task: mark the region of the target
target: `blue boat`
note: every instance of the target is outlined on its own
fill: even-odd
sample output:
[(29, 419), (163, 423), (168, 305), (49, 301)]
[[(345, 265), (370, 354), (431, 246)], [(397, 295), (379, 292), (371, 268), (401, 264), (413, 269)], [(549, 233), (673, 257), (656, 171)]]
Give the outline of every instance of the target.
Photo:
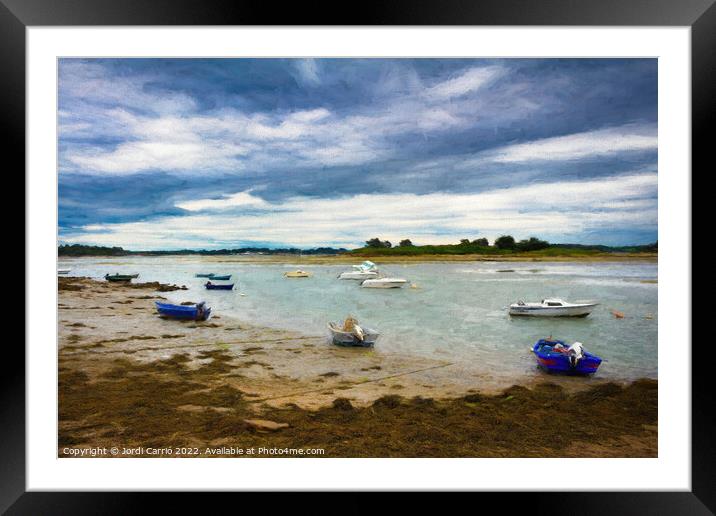
[(231, 275), (226, 275), (222, 276), (211, 274), (211, 275), (207, 277), (212, 280), (229, 280), (231, 279)]
[(195, 274), (196, 279), (197, 278), (210, 278), (215, 275), (212, 273), (199, 273)]
[(566, 345), (564, 341), (553, 339), (541, 339), (535, 343), (532, 350), (536, 357), (539, 367), (547, 371), (567, 374), (582, 375), (590, 375), (595, 373), (602, 362), (601, 358), (584, 350), (581, 350), (581, 358), (572, 347)]
[(234, 284), (215, 284), (210, 281), (209, 281), (204, 285), (206, 289), (211, 290), (232, 290), (234, 286)]
[(195, 305), (178, 305), (156, 302), (155, 303), (157, 310), (162, 317), (186, 320), (192, 320), (203, 321), (208, 319), (211, 313), (211, 308), (206, 306), (204, 301)]

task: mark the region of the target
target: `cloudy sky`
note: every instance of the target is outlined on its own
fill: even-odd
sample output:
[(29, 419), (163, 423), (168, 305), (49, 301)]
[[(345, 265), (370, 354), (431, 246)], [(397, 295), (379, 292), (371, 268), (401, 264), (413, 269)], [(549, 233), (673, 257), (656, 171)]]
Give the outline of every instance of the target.
[(395, 242), (408, 237), (418, 245), (511, 234), (518, 238), (534, 236), (561, 243), (642, 244), (657, 240), (657, 60), (649, 59), (64, 59), (59, 61), (59, 234), (61, 242), (120, 246), (130, 249), (222, 248), (260, 245), (309, 247), (324, 246), (356, 247), (375, 236)]

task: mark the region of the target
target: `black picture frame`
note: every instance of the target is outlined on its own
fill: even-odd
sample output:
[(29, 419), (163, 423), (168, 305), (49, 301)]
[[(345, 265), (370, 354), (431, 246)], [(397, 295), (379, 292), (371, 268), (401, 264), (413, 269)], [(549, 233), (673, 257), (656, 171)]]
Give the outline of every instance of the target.
[[(713, 145), (707, 128), (716, 110), (716, 0), (505, 0), (418, 2), (406, 0), (387, 2), (362, 2), (350, 8), (339, 2), (286, 3), (279, 6), (265, 2), (207, 0), (0, 0), (0, 143), (5, 161), (25, 170), (25, 29), (32, 26), (143, 25), (432, 25), (690, 26), (692, 42), (692, 169), (706, 168)], [(520, 508), (534, 512), (600, 514), (606, 513), (629, 514), (710, 514), (716, 511), (716, 483), (713, 406), (707, 385), (709, 361), (692, 360), (692, 488), (691, 492), (592, 493), (586, 502), (585, 493), (484, 494), (498, 503), (501, 510)], [(5, 344), (6, 366), (1, 377), (0, 417), (0, 510), (13, 514), (125, 514), (144, 506), (157, 495), (132, 493), (51, 493), (25, 492), (25, 352), (21, 346)], [(379, 503), (370, 495), (363, 497), (352, 496), (342, 503), (342, 512), (366, 512)], [(176, 493), (162, 501), (192, 509), (187, 496)], [(225, 496), (211, 495), (211, 502), (201, 501), (201, 510), (226, 502)], [(692, 345), (689, 334), (679, 346)], [(312, 509), (327, 502), (310, 501)], [(421, 496), (413, 498), (426, 508)], [(683, 180), (690, 180), (688, 170)]]

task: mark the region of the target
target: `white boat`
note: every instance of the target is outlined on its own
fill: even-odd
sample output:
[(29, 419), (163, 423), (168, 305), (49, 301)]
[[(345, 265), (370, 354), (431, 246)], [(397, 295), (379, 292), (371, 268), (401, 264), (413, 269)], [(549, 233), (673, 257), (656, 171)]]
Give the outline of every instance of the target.
[(341, 273), (338, 277), (338, 279), (345, 280), (362, 280), (375, 278), (379, 277), (379, 271), (376, 265), (370, 261), (365, 261), (361, 264), (352, 266), (354, 270)]
[(369, 279), (365, 280), (361, 283), (361, 287), (370, 288), (400, 288), (407, 284), (408, 280), (400, 278), (383, 277), (383, 278)]
[(330, 330), (333, 344), (340, 346), (372, 347), (379, 336), (377, 331), (367, 328), (361, 328), (355, 319), (349, 317), (342, 325), (332, 322), (328, 323), (328, 329)]
[(378, 278), (379, 274), (377, 271), (361, 271), (358, 270), (354, 271), (349, 271), (341, 273), (338, 277), (338, 279), (345, 280), (363, 280), (375, 278)]
[(526, 303), (522, 301), (509, 305), (509, 314), (514, 316), (553, 317), (585, 317), (589, 315), (598, 304), (590, 302), (580, 303), (570, 303), (558, 298), (543, 299), (539, 302), (530, 302)]
[(64, 275), (68, 274), (71, 270), (70, 268), (58, 268), (57, 270), (57, 274), (60, 275)]

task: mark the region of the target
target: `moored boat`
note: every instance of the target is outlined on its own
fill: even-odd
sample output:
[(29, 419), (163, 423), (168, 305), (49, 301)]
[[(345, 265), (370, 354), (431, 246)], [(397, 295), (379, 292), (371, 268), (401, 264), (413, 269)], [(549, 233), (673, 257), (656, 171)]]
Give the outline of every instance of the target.
[(548, 371), (561, 373), (581, 375), (590, 375), (595, 373), (602, 362), (601, 358), (584, 350), (582, 343), (576, 342), (570, 346), (566, 346), (564, 341), (548, 338), (537, 341), (531, 350), (535, 355), (539, 367)]
[(161, 317), (186, 320), (192, 320), (203, 321), (209, 319), (211, 312), (211, 308), (206, 306), (205, 302), (201, 302), (195, 305), (177, 305), (159, 302), (155, 302), (156, 307)]
[(509, 306), (509, 315), (516, 316), (557, 317), (585, 317), (589, 315), (598, 304), (593, 302), (577, 303), (570, 303), (558, 298), (544, 299), (537, 303), (533, 303), (520, 301)]
[(210, 278), (214, 276), (214, 273), (196, 273), (195, 276), (197, 278)]
[(341, 273), (338, 277), (338, 279), (345, 280), (362, 280), (369, 279), (378, 278), (379, 274), (377, 271), (365, 270), (356, 270), (352, 271), (348, 271)]
[(392, 288), (400, 288), (407, 284), (408, 280), (402, 278), (384, 277), (386, 278), (367, 279), (361, 282), (361, 287), (368, 288), (381, 288), (385, 289)]
[(311, 273), (302, 270), (298, 270), (294, 271), (285, 272), (283, 277), (292, 278), (307, 278), (311, 276)]
[(64, 275), (68, 274), (71, 270), (70, 268), (58, 268), (57, 270), (57, 274), (60, 275)]
[(347, 271), (339, 274), (338, 279), (345, 280), (362, 280), (375, 278), (379, 277), (379, 271), (375, 263), (366, 260), (361, 265), (353, 265), (353, 271)]
[(134, 274), (130, 275), (126, 274), (115, 274), (113, 275), (105, 274), (104, 279), (110, 282), (131, 282), (131, 280), (137, 278), (140, 274)]
[(363, 328), (358, 325), (358, 321), (352, 317), (348, 317), (342, 325), (338, 323), (328, 322), (328, 328), (331, 333), (333, 344), (338, 346), (359, 347), (372, 347), (380, 335), (377, 331), (367, 328)]
[(211, 274), (211, 275), (207, 277), (212, 280), (216, 280), (221, 281), (230, 280), (232, 276), (233, 275), (221, 275)]
[(232, 290), (234, 286), (234, 284), (215, 284), (210, 281), (206, 281), (208, 282), (204, 285), (207, 290)]

